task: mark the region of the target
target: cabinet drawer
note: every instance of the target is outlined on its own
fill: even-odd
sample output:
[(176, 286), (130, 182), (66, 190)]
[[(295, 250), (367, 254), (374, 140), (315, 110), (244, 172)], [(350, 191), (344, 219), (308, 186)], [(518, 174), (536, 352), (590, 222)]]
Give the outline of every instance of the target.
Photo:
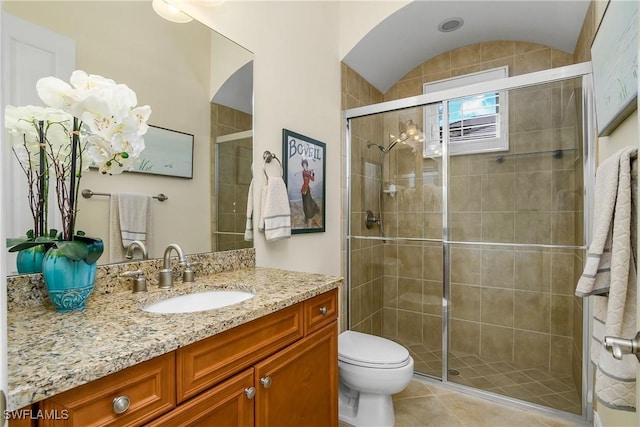
[[(43, 401), (41, 408), (45, 412), (57, 414), (66, 420), (41, 420), (41, 426), (75, 426), (84, 427), (92, 425), (111, 426), (128, 426), (138, 425), (157, 417), (175, 407), (175, 353), (172, 352), (65, 392)], [(128, 409), (119, 415), (114, 412), (114, 399), (127, 395), (130, 403)]]
[(246, 368), (257, 361), (296, 341), (303, 336), (302, 315), (302, 304), (300, 303), (197, 342), (177, 350), (177, 397), (178, 403), (216, 384), (230, 376)]
[(150, 423), (146, 427), (179, 427), (202, 426), (227, 426), (250, 427), (254, 426), (254, 399), (255, 391), (253, 387), (254, 379), (253, 373), (254, 369), (250, 368), (191, 399), (175, 409)]
[(327, 292), (310, 299), (303, 302), (304, 310), (304, 327), (305, 335), (319, 329), (337, 319), (338, 307), (338, 290), (334, 288), (334, 290)]

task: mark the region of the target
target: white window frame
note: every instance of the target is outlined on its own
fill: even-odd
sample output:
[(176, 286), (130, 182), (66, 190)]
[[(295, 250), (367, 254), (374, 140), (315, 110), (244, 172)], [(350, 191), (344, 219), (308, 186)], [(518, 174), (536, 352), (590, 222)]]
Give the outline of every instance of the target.
[[(509, 150), (508, 113), (508, 98), (506, 90), (496, 91), (498, 95), (499, 120), (496, 124), (497, 128), (495, 136), (486, 138), (476, 138), (472, 140), (453, 141), (449, 142), (449, 154), (454, 155), (501, 151)], [(423, 87), (423, 93), (427, 94), (460, 87), (508, 77), (508, 66), (488, 70), (436, 81), (425, 83)], [(437, 156), (432, 149), (433, 143), (442, 144), (440, 121), (438, 117), (438, 109), (441, 104), (443, 108), (448, 108), (449, 99), (440, 103), (430, 104), (424, 108), (424, 115), (425, 139), (423, 147), (423, 158)]]

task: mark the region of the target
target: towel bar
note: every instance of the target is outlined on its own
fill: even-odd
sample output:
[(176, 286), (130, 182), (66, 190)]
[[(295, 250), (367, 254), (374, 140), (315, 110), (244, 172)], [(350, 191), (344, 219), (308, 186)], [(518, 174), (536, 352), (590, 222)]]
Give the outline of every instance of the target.
[[(111, 196), (111, 194), (107, 193), (93, 192), (92, 190), (88, 189), (83, 189), (81, 193), (84, 198), (90, 198), (95, 195), (98, 196)], [(162, 202), (169, 199), (168, 198), (168, 197), (162, 193), (159, 194), (152, 197)]]

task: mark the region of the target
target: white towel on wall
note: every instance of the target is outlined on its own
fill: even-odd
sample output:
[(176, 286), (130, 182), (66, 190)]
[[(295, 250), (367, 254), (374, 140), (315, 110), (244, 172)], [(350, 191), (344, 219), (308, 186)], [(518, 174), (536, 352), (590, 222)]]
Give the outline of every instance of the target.
[(247, 200), (246, 221), (244, 239), (246, 241), (253, 241), (253, 179), (252, 179), (249, 186)]
[(118, 197), (113, 193), (110, 198), (109, 217), (109, 239), (108, 243), (109, 253), (109, 262), (112, 263), (121, 262), (125, 260), (126, 251), (122, 242), (122, 236), (120, 228)]
[(592, 243), (589, 247), (584, 269), (576, 289), (576, 295), (581, 297), (594, 296), (593, 306), (594, 324), (591, 346), (591, 359), (596, 367), (595, 394), (599, 402), (606, 406), (620, 410), (635, 411), (636, 367), (637, 361), (635, 355), (625, 355), (621, 361), (617, 360), (601, 345), (605, 335), (632, 339), (636, 332), (636, 264), (631, 248), (631, 223), (632, 219), (631, 170), (631, 155), (637, 153), (637, 147), (627, 147), (604, 161), (598, 168), (596, 177), (593, 230)]
[(264, 231), (266, 240), (269, 242), (291, 237), (291, 214), (286, 185), (281, 177), (273, 176), (269, 176), (267, 181), (263, 186), (261, 197), (261, 206), (259, 230)]
[(128, 247), (132, 242), (137, 240), (145, 243), (147, 239), (148, 229), (149, 224), (148, 219), (151, 207), (151, 196), (146, 194), (136, 193), (117, 193), (119, 208), (119, 214), (120, 226), (122, 237), (122, 243), (124, 247)]

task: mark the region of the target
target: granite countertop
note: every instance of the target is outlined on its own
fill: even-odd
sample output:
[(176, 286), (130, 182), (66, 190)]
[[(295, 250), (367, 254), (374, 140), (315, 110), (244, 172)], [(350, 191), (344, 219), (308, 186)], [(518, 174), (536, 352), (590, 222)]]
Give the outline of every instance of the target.
[[(342, 279), (338, 277), (265, 268), (245, 268), (198, 277), (193, 285), (175, 281), (173, 290), (160, 290), (156, 285), (148, 284), (149, 292), (140, 294), (124, 292), (91, 296), (84, 312), (58, 313), (51, 306), (17, 307), (8, 311), (8, 410), (14, 410), (166, 353), (336, 288), (341, 284)], [(159, 314), (142, 311), (141, 307), (159, 300), (178, 295), (206, 290), (227, 288), (247, 290), (256, 293), (255, 297), (235, 305), (202, 312), (178, 314)]]

